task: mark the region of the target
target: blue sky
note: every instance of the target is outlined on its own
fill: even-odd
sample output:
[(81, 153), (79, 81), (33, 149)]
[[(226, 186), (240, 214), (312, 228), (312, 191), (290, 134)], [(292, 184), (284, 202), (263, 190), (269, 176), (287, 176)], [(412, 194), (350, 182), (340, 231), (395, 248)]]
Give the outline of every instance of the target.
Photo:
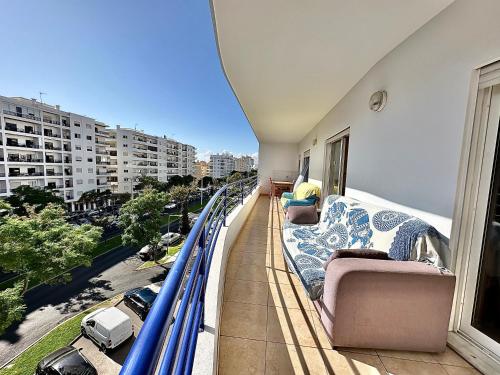
[(73, 0), (2, 1), (2, 42), (3, 56), (0, 60), (0, 94), (6, 96), (39, 97), (39, 91), (47, 92), (43, 100), (50, 104), (60, 104), (63, 110), (91, 116), (110, 125), (134, 127), (156, 135), (166, 135), (196, 146), (200, 154), (226, 150), (235, 153), (251, 154), (257, 151), (257, 141), (223, 74), (217, 53), (208, 0), (101, 1), (95, 0)]

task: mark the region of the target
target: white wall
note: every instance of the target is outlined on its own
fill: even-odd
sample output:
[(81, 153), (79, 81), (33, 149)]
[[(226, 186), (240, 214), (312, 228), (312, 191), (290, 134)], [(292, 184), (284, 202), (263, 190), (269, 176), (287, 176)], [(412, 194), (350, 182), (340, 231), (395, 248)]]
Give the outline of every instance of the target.
[[(385, 205), (398, 204), (397, 208), (405, 209), (429, 221), (446, 235), (450, 234), (462, 138), (471, 72), (479, 65), (500, 57), (500, 23), (497, 18), (500, 13), (500, 0), (467, 1), (457, 0), (374, 66), (367, 74), (299, 144), (299, 153), (311, 148), (310, 180), (321, 182), (323, 174), (324, 140), (350, 126), (350, 141), (347, 171), (347, 195)], [(382, 89), (388, 90), (388, 101), (384, 110), (378, 113), (368, 110), (368, 101), (372, 93)], [(311, 145), (316, 137), (318, 141), (316, 146)], [(266, 161), (262, 160), (261, 167), (266, 166)]]
[(298, 148), (296, 144), (274, 143), (259, 143), (259, 154), (258, 158), (259, 162), (258, 172), (259, 184), (265, 193), (269, 193), (269, 179), (270, 177), (276, 180), (287, 180), (292, 181), (298, 176)]

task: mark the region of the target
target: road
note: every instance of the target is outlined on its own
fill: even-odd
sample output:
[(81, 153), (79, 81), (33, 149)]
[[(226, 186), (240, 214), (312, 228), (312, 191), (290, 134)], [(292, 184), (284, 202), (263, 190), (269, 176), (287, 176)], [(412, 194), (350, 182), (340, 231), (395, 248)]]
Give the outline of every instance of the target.
[(155, 267), (139, 271), (135, 269), (142, 263), (136, 256), (136, 249), (128, 247), (122, 248), (105, 254), (95, 259), (91, 267), (78, 267), (71, 271), (72, 277), (72, 282), (68, 284), (55, 286), (43, 285), (28, 291), (25, 297), (27, 309), (25, 318), (20, 322), (11, 326), (7, 332), (0, 337), (0, 367), (56, 326), (63, 321), (83, 310), (126, 290), (160, 281), (165, 278), (167, 271), (160, 267)]

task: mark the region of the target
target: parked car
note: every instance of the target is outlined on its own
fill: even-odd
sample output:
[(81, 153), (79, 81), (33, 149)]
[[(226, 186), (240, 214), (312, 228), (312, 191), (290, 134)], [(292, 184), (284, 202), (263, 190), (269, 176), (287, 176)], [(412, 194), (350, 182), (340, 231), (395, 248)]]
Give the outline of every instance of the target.
[(92, 339), (99, 347), (103, 352), (117, 347), (133, 335), (133, 328), (131, 320), (124, 312), (115, 307), (111, 307), (109, 308), (101, 308), (84, 317), (81, 323), (81, 331), (83, 336)]
[(97, 371), (93, 365), (89, 361), (79, 350), (71, 346), (67, 346), (57, 350), (43, 358), (38, 364), (35, 373), (37, 375), (97, 375)]
[(157, 295), (157, 293), (147, 287), (143, 288), (138, 288), (127, 291), (124, 295), (124, 304), (132, 310), (144, 321)]
[(166, 210), (170, 210), (175, 209), (177, 205), (176, 204), (175, 202), (172, 202), (164, 206), (165, 211)]
[(164, 246), (168, 245), (170, 246), (176, 244), (181, 241), (182, 237), (179, 233), (169, 232), (168, 232), (161, 236), (160, 245)]
[[(149, 245), (146, 245), (138, 252), (139, 258), (144, 261), (155, 259), (154, 258), (153, 250), (152, 250)], [(156, 258), (158, 259), (162, 257), (165, 253), (165, 249), (163, 247), (159, 246), (158, 247), (156, 251)]]

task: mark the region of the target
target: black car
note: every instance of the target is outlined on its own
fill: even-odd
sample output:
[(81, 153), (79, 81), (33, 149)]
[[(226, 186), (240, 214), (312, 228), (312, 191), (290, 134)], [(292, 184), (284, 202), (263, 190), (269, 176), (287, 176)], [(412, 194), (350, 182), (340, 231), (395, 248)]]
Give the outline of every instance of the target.
[(40, 361), (36, 369), (35, 375), (98, 375), (97, 371), (94, 367), (79, 350), (71, 346), (67, 346), (57, 350), (50, 354)]
[(144, 321), (157, 295), (154, 291), (147, 287), (143, 288), (138, 288), (127, 291), (124, 295), (124, 303), (139, 316)]

